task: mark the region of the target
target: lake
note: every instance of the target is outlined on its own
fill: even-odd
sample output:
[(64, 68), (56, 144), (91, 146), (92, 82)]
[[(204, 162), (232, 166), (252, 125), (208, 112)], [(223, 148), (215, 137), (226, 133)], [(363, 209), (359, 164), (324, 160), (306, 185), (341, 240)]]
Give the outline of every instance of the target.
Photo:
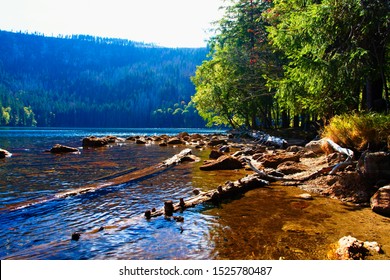
[[(185, 147), (179, 146), (138, 145), (129, 141), (96, 149), (81, 149), (79, 154), (54, 155), (45, 151), (57, 143), (80, 148), (82, 138), (91, 135), (99, 136), (112, 135), (124, 138), (135, 135), (175, 135), (183, 131), (208, 134), (221, 131), (185, 129), (16, 129), (0, 128), (0, 147), (13, 153), (11, 158), (0, 159), (0, 233), (0, 259), (138, 259), (194, 259), (325, 259), (331, 244), (343, 236), (350, 234), (360, 239), (376, 241), (382, 244), (385, 252), (380, 258), (389, 259), (389, 242), (390, 219), (373, 213), (370, 209), (357, 207), (322, 197), (317, 197), (312, 201), (302, 201), (296, 197), (303, 192), (293, 187), (272, 186), (254, 190), (218, 206), (203, 204), (176, 214), (184, 217), (184, 223), (159, 217), (147, 220), (142, 216), (146, 209), (163, 207), (164, 201), (192, 197), (194, 189), (208, 190), (214, 188), (228, 180), (236, 180), (252, 172), (243, 170), (237, 171), (199, 171), (200, 162), (182, 164), (145, 179), (63, 199), (53, 200), (10, 211), (6, 207), (36, 199), (43, 200), (60, 192), (87, 185), (105, 176), (132, 168), (139, 169), (154, 165), (181, 151)], [(207, 159), (210, 151), (193, 149), (193, 153), (203, 159)], [(82, 234), (79, 241), (70, 240), (73, 232), (89, 233)], [(95, 230), (105, 226), (104, 230)]]

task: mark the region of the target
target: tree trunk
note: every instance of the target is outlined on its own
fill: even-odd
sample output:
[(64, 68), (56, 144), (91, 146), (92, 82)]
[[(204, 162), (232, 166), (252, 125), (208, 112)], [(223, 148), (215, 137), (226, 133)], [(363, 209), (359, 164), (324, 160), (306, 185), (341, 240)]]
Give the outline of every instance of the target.
[(378, 79), (371, 79), (367, 80), (366, 87), (366, 109), (372, 111), (381, 112), (385, 110), (386, 110), (386, 103), (384, 99), (382, 98), (383, 86), (383, 82), (381, 78), (376, 78)]
[(283, 111), (282, 114), (282, 128), (288, 128), (290, 127), (290, 123), (289, 116), (287, 112)]

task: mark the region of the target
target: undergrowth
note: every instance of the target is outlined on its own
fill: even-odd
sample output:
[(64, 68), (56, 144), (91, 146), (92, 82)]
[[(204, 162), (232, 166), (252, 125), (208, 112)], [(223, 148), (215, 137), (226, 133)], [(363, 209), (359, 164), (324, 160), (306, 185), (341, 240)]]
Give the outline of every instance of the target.
[(333, 117), (328, 125), (325, 126), (321, 134), (322, 137), (327, 137), (342, 146), (354, 149), (358, 151), (370, 150), (374, 151), (383, 150), (390, 150), (390, 115), (386, 115), (375, 113), (353, 113), (351, 114), (345, 114)]

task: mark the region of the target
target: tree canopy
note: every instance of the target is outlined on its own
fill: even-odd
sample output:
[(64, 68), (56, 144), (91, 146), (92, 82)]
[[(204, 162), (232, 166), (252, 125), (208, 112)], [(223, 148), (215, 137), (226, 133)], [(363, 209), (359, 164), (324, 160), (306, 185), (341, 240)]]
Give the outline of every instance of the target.
[(216, 25), (216, 35), (210, 42), (211, 49), (210, 60), (203, 63), (197, 70), (193, 80), (196, 87), (196, 93), (193, 100), (200, 113), (210, 124), (221, 122), (235, 127), (243, 125), (254, 128), (261, 127), (265, 128), (291, 125), (294, 118), (296, 125), (323, 119), (328, 119), (334, 115), (352, 111), (365, 110), (383, 112), (388, 112), (389, 106), (388, 86), (389, 64), (390, 2), (383, 0), (366, 1), (354, 0), (337, 1), (333, 0), (234, 0), (226, 1), (225, 16)]

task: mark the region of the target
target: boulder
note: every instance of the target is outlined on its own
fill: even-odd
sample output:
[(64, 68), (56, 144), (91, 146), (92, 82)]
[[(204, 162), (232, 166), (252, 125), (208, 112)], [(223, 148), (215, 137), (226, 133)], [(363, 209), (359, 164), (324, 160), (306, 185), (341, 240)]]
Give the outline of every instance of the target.
[(218, 151), (214, 150), (212, 150), (209, 155), (209, 158), (212, 159), (217, 159), (222, 156), (223, 156), (223, 152)]
[(332, 254), (331, 258), (342, 260), (363, 260), (369, 255), (373, 253), (381, 253), (381, 249), (380, 245), (376, 242), (364, 242), (357, 239), (351, 236), (343, 236), (338, 242), (334, 251)]
[(378, 189), (378, 191), (371, 197), (370, 201), (371, 209), (376, 213), (381, 214), (386, 216), (390, 216), (390, 185), (388, 185)]
[(298, 154), (292, 153), (283, 153), (279, 154), (265, 154), (261, 160), (263, 166), (267, 168), (277, 168), (281, 163), (289, 161), (295, 162), (299, 162), (300, 161), (300, 157)]
[(200, 134), (196, 134), (198, 133), (190, 135), (190, 140), (192, 141), (196, 141), (203, 140), (204, 137)]
[(174, 137), (170, 139), (167, 141), (168, 146), (169, 145), (177, 145), (184, 144), (184, 142), (178, 138), (176, 137)]
[(11, 153), (6, 150), (2, 149), (0, 149), (0, 158), (2, 158), (11, 157), (12, 155)]
[(141, 145), (146, 144), (146, 141), (143, 139), (136, 139), (135, 143)]
[(218, 170), (232, 170), (239, 169), (243, 168), (243, 164), (237, 159), (227, 155), (226, 155), (219, 157), (217, 160), (205, 162), (205, 164), (200, 167), (200, 169), (205, 171)]
[(91, 137), (87, 137), (82, 140), (82, 146), (85, 147), (102, 147), (108, 145), (109, 142), (107, 138), (106, 137), (102, 137), (90, 136)]
[(227, 145), (227, 141), (225, 139), (213, 138), (213, 140), (212, 138), (208, 144), (208, 146), (212, 146), (213, 147), (219, 145)]
[(314, 140), (310, 142), (305, 145), (305, 150), (307, 151), (311, 151), (317, 154), (323, 154), (324, 152), (323, 148), (324, 142), (321, 138), (321, 140)]
[(390, 179), (390, 153), (386, 152), (376, 152), (372, 153), (367, 153), (364, 158), (363, 169), (363, 173), (367, 178), (372, 179)]
[(125, 139), (117, 137), (118, 136), (109, 135), (104, 137), (106, 140), (107, 138), (108, 143), (124, 142), (125, 140)]
[(51, 153), (57, 153), (55, 154), (66, 153), (76, 153), (80, 151), (76, 148), (71, 147), (62, 145), (60, 144), (55, 144), (50, 150)]
[(183, 138), (184, 140), (185, 137), (189, 137), (189, 133), (187, 132), (182, 132), (178, 134), (178, 138)]

